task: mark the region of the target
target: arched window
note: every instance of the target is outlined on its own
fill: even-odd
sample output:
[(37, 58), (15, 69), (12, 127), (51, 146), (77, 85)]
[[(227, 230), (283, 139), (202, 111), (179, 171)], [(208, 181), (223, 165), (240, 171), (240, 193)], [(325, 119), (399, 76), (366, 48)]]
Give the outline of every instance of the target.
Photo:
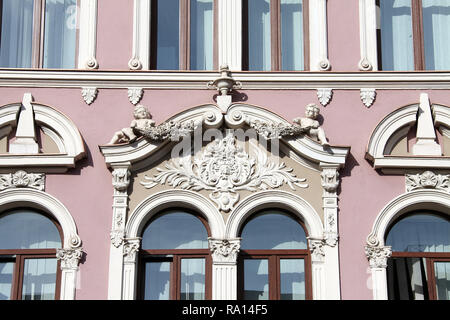
[(62, 248), (62, 233), (60, 227), (53, 220), (37, 210), (24, 208), (16, 209), (0, 213), (0, 300), (51, 300), (59, 298), (60, 275), (56, 254), (56, 248)]
[(241, 232), (241, 246), (239, 266), (239, 295), (241, 299), (256, 300), (302, 300), (311, 298), (310, 269), (310, 260), (305, 231), (300, 221), (279, 210), (266, 210), (256, 215), (246, 223)]
[(388, 299), (405, 299), (416, 300), (429, 299), (450, 300), (450, 221), (437, 213), (420, 211), (409, 214), (396, 222), (387, 233), (386, 244), (392, 247), (392, 256), (388, 261), (387, 271), (388, 287)]
[(142, 238), (141, 271), (142, 278), (140, 291), (142, 299), (151, 300), (196, 300), (211, 299), (211, 259), (208, 247), (208, 227), (206, 221), (201, 217), (185, 210), (171, 210), (160, 213), (154, 218), (150, 220), (143, 233)]

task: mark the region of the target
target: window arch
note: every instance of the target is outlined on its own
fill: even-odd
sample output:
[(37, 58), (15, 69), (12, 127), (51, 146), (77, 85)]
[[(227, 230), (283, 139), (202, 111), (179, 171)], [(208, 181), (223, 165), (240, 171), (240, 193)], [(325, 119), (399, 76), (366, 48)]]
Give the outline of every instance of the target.
[(206, 220), (194, 212), (184, 209), (170, 209), (161, 212), (150, 219), (143, 231), (140, 261), (141, 270), (140, 293), (140, 298), (148, 300), (202, 300), (211, 298), (211, 259), (208, 247), (208, 238), (210, 231)]
[(438, 212), (421, 210), (409, 213), (399, 218), (387, 231), (385, 243), (392, 248), (392, 257), (388, 260), (387, 269), (388, 299), (405, 299), (416, 300), (429, 299), (450, 300), (450, 220)]
[(302, 222), (288, 213), (277, 209), (265, 209), (252, 216), (245, 224), (241, 230), (241, 249), (238, 267), (239, 299), (264, 300), (298, 300), (311, 299), (310, 262), (309, 251), (307, 247), (307, 235)]
[(62, 247), (63, 239), (62, 229), (56, 221), (46, 214), (38, 210), (27, 208), (17, 208), (0, 213), (0, 300), (48, 300), (59, 299), (61, 273), (56, 256), (56, 249)]

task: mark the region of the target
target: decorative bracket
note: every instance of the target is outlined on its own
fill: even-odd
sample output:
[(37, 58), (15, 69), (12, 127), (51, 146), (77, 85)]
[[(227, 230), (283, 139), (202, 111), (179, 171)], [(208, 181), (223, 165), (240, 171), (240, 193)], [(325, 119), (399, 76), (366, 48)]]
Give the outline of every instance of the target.
[(376, 96), (376, 90), (373, 88), (362, 88), (360, 91), (360, 96), (362, 101), (364, 105), (368, 108), (372, 105), (375, 100)]
[(130, 102), (134, 105), (136, 105), (141, 99), (143, 95), (143, 89), (141, 88), (129, 88), (128, 91), (128, 97)]
[(317, 88), (317, 93), (318, 99), (322, 106), (324, 106), (328, 105), (332, 97), (333, 92), (331, 88), (319, 88), (318, 90)]
[(85, 103), (89, 105), (93, 103), (93, 102), (96, 98), (98, 93), (98, 89), (95, 87), (83, 87), (82, 90), (82, 96), (85, 102)]

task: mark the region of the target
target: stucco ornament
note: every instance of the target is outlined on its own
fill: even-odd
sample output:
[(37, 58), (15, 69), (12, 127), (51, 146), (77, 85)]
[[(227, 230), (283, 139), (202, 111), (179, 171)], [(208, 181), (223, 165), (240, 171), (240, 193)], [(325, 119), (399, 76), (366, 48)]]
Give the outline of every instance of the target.
[(89, 105), (93, 103), (93, 102), (96, 98), (98, 93), (98, 89), (95, 87), (83, 87), (82, 90), (82, 96), (85, 102), (85, 103)]
[(212, 256), (214, 262), (227, 263), (236, 263), (237, 255), (240, 249), (240, 239), (215, 239), (209, 238), (209, 245)]
[(128, 97), (130, 102), (134, 105), (135, 105), (141, 100), (143, 93), (143, 89), (141, 88), (129, 88), (128, 91)]
[(67, 269), (71, 269), (75, 270), (78, 268), (78, 264), (80, 260), (82, 257), (83, 252), (81, 247), (77, 248), (63, 249), (57, 249), (56, 258), (61, 261), (61, 268), (62, 270)]
[(156, 168), (160, 172), (153, 177), (145, 176), (141, 184), (146, 188), (151, 188), (158, 184), (168, 184), (172, 186), (196, 191), (207, 190), (211, 191), (209, 198), (214, 201), (220, 210), (226, 212), (230, 211), (239, 200), (239, 190), (253, 191), (279, 187), (285, 183), (294, 191), (294, 185), (303, 188), (309, 187), (304, 178), (298, 178), (292, 173), (293, 169), (286, 167), (285, 163), (277, 163), (269, 161), (266, 152), (251, 142), (255, 150), (256, 158), (252, 157), (236, 144), (235, 138), (232, 132), (227, 131), (225, 137), (213, 142), (205, 148), (201, 155), (191, 161), (191, 157), (185, 157), (178, 160), (171, 160), (166, 164), (164, 169)]
[(440, 189), (449, 192), (450, 190), (450, 175), (446, 175), (436, 174), (431, 171), (426, 171), (421, 174), (405, 174), (406, 191), (409, 192), (418, 189), (429, 188)]
[(246, 123), (260, 135), (267, 139), (278, 139), (289, 136), (294, 137), (305, 134), (314, 139), (319, 141), (324, 146), (329, 146), (323, 128), (320, 127), (320, 123), (316, 120), (320, 112), (319, 108), (316, 104), (313, 103), (306, 105), (305, 112), (306, 117), (298, 117), (293, 119), (293, 124), (274, 123), (270, 123), (259, 121), (247, 121)]
[(152, 141), (162, 141), (170, 139), (170, 140), (177, 141), (181, 138), (191, 134), (200, 124), (193, 121), (182, 123), (176, 123), (172, 121), (165, 122), (157, 126), (153, 120), (151, 120), (152, 116), (145, 106), (138, 104), (134, 110), (134, 119), (128, 128), (123, 128), (122, 130), (115, 133), (109, 144), (126, 143), (130, 143), (134, 141), (139, 137), (142, 136)]
[(320, 88), (322, 89), (317, 89), (317, 94), (319, 102), (325, 107), (327, 105), (328, 105), (331, 100), (333, 92), (331, 88)]
[(376, 93), (375, 89), (371, 88), (362, 88), (360, 91), (360, 97), (364, 105), (369, 108), (373, 103), (376, 97)]
[(392, 251), (390, 246), (383, 246), (385, 247), (367, 245), (365, 248), (365, 252), (369, 262), (371, 268), (386, 268), (387, 266), (387, 259), (392, 255)]
[(325, 253), (324, 248), (325, 242), (323, 239), (319, 239), (311, 238), (308, 237), (309, 248), (311, 253), (312, 259), (315, 261), (323, 261), (325, 257)]
[(40, 174), (30, 173), (20, 170), (13, 174), (0, 174), (0, 191), (7, 189), (14, 188), (31, 188), (43, 191), (45, 187), (45, 174), (40, 173)]

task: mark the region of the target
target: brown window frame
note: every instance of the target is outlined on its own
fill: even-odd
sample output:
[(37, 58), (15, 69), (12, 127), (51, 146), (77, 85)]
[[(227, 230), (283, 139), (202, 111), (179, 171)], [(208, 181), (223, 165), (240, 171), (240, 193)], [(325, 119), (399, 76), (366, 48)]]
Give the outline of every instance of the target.
[[(422, 4), (422, 0), (411, 0), (411, 15), (412, 23), (413, 43), (414, 65), (414, 71), (421, 71), (426, 70), (425, 57), (424, 38), (423, 25)], [(381, 35), (377, 30), (377, 52), (380, 70), (383, 71), (382, 67), (381, 44)], [(380, 9), (380, 0), (376, 0), (376, 6)]]
[[(12, 279), (11, 300), (22, 300), (23, 278), (25, 259), (31, 259), (56, 258), (57, 249), (0, 249), (0, 262), (14, 262), (14, 267)], [(61, 239), (61, 243), (64, 243), (63, 232), (61, 227), (54, 217), (42, 211), (32, 208), (19, 208), (12, 208), (11, 210), (25, 209), (34, 211), (34, 212), (42, 215), (51, 221), (56, 227), (59, 233)], [(57, 260), (56, 272), (55, 295), (55, 300), (60, 300), (61, 280), (60, 260)], [(7, 213), (9, 210), (8, 211), (0, 212), (0, 217)]]
[(427, 286), (429, 300), (437, 300), (436, 286), (434, 266), (434, 262), (443, 261), (450, 262), (450, 252), (392, 252), (392, 256), (388, 259), (399, 258), (417, 258), (421, 259), (424, 258), (426, 266)]
[[(190, 24), (190, 0), (179, 0), (179, 70), (190, 70), (190, 29), (191, 31)], [(156, 68), (157, 62), (157, 1), (151, 0), (151, 13), (150, 40), (151, 38), (150, 47), (150, 70), (159, 70)], [(213, 68), (214, 70), (218, 68), (218, 0), (213, 0)]]
[[(140, 249), (138, 261), (138, 280), (137, 291), (138, 293), (137, 298), (142, 301), (145, 297), (145, 287), (146, 283), (145, 274), (145, 263), (154, 261), (157, 262), (170, 262), (170, 295), (169, 300), (180, 300), (181, 294), (180, 288), (181, 274), (181, 259), (198, 258), (205, 258), (205, 300), (212, 300), (212, 259), (210, 249)], [(201, 215), (194, 211), (184, 208), (171, 208), (167, 210), (178, 210), (192, 215), (196, 218), (199, 219), (205, 228), (209, 237), (212, 235), (206, 219)], [(144, 230), (154, 221), (165, 214), (166, 210), (153, 216), (147, 223), (143, 230)]]
[[(281, 0), (270, 0), (271, 40), (271, 71), (279, 71), (288, 72), (291, 70), (281, 70), (282, 65), (281, 38), (281, 8), (280, 10)], [(242, 69), (249, 71), (249, 49), (248, 45), (249, 41), (248, 36), (248, 0), (243, 0), (242, 6), (243, 10), (242, 19)], [(303, 33), (304, 67), (304, 71), (309, 71), (309, 13), (309, 0), (303, 0), (302, 4), (303, 8)]]
[[(33, 0), (33, 19), (32, 34), (33, 32), (32, 41), (31, 68), (43, 68), (44, 45), (45, 25), (45, 0)], [(79, 30), (78, 25), (76, 31), (76, 44), (75, 49), (76, 53), (78, 52), (79, 40)], [(79, 55), (75, 54), (75, 60), (74, 65), (77, 66), (78, 62), (78, 56)], [(0, 30), (1, 32), (2, 15), (0, 11)], [(75, 1), (78, 9), (80, 6), (80, 0)], [(3, 8), (3, 0), (0, 0), (0, 10)], [(77, 20), (77, 25), (79, 24), (79, 13), (77, 9)]]
[[(244, 299), (244, 260), (249, 259), (268, 259), (269, 296), (269, 300), (279, 300), (281, 295), (280, 290), (280, 259), (304, 259), (305, 271), (305, 300), (313, 300), (312, 289), (312, 281), (311, 258), (309, 243), (307, 243), (307, 249), (241, 249), (239, 253), (237, 266), (238, 272), (237, 276), (238, 290), (238, 299)], [(303, 229), (307, 240), (308, 236), (308, 232), (303, 221), (296, 216), (289, 212), (278, 208), (267, 208), (251, 216), (242, 226), (240, 232), (240, 237), (247, 223), (258, 216), (262, 212), (273, 209), (288, 216), (300, 225)]]

